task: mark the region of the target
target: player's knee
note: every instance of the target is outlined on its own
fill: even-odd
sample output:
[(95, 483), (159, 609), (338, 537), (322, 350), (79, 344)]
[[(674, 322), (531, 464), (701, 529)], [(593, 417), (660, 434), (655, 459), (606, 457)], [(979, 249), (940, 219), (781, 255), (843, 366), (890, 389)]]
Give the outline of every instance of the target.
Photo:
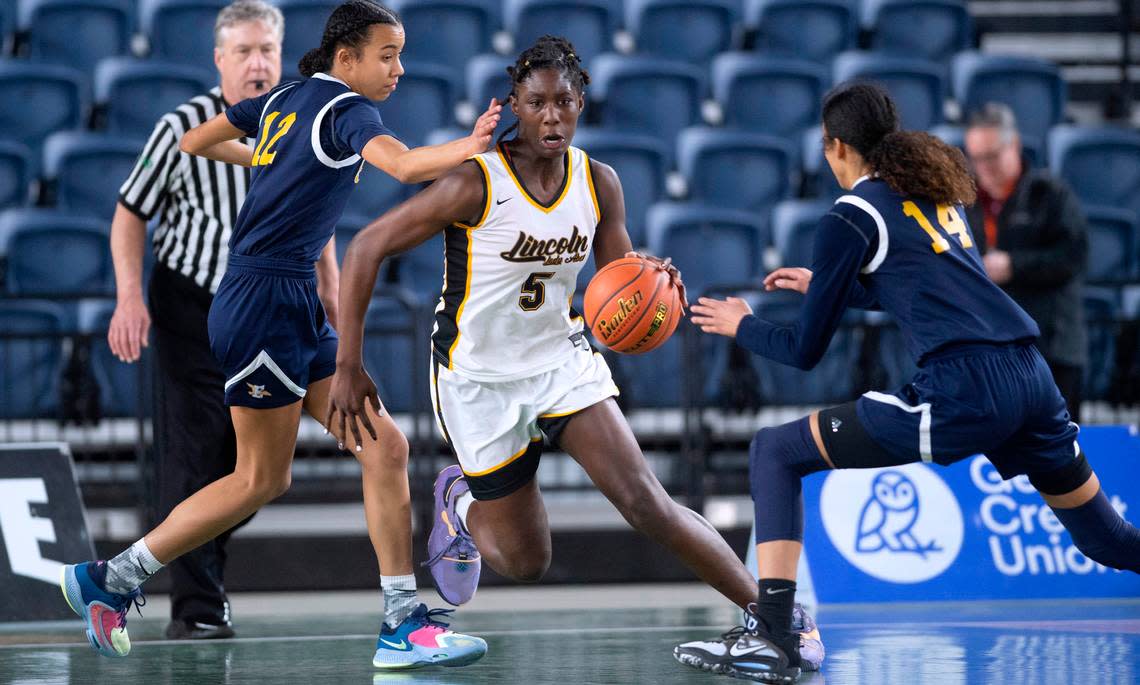
[(755, 492), (777, 474), (790, 472), (798, 478), (828, 468), (826, 464), (819, 455), (807, 426), (808, 418), (797, 421), (779, 426), (762, 428), (755, 435), (750, 445), (749, 456), (750, 481)]
[(406, 472), (410, 450), (408, 440), (400, 430), (393, 425), (390, 430), (379, 429), (377, 435), (378, 439), (373, 449), (366, 449), (356, 453), (357, 458), (364, 467), (373, 466), (385, 469), (393, 469)]
[(551, 552), (548, 546), (544, 549), (532, 550), (525, 554), (516, 556), (507, 560), (504, 569), (495, 569), (515, 582), (530, 583), (538, 582), (545, 574), (551, 564)]
[(248, 474), (244, 481), (245, 490), (248, 498), (262, 505), (284, 494), (289, 488), (291, 484), (291, 471), (286, 469), (279, 472), (266, 470)]
[(663, 525), (673, 513), (674, 504), (657, 481), (649, 476), (629, 482), (614, 499), (615, 506), (630, 525), (639, 531), (649, 531), (659, 525)]

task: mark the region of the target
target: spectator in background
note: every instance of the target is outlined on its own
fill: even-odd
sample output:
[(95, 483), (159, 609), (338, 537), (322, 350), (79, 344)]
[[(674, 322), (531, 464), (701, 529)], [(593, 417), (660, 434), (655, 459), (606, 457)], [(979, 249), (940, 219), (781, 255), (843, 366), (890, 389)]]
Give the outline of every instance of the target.
[(1052, 371), (1056, 383), (1066, 401), (1073, 421), (1079, 421), (1083, 371), (1088, 359), (1081, 290), (1087, 255), (1086, 221), (1074, 193), (1062, 180), (1030, 167), (1022, 153), (1021, 141), (1013, 111), (1003, 104), (988, 103), (970, 117), (965, 137), (966, 153), (977, 177), (978, 201), (967, 213), (989, 277), (1033, 317), (1042, 332), (1037, 345)]
[[(234, 469), (236, 454), (234, 431), (224, 399), (224, 378), (208, 344), (207, 317), (213, 295), (225, 271), (230, 234), (249, 185), (250, 169), (181, 153), (178, 142), (185, 132), (224, 111), (228, 105), (268, 92), (280, 79), (284, 21), (280, 10), (260, 0), (239, 0), (219, 11), (215, 26), (215, 60), (221, 84), (179, 106), (159, 120), (130, 176), (122, 186), (110, 233), (118, 300), (107, 337), (111, 349), (124, 363), (138, 361), (153, 319), (156, 364), (155, 433), (157, 516), (160, 521), (182, 500)], [(166, 631), (167, 639), (207, 639), (233, 636), (229, 606), (223, 586), (226, 534), (171, 563), (171, 621)], [(148, 286), (149, 313), (142, 294), (142, 269), (147, 221), (159, 217), (151, 247), (157, 261)], [(330, 316), (335, 316), (337, 278), (322, 277), (322, 299)], [(336, 266), (332, 242), (320, 261), (325, 269)]]

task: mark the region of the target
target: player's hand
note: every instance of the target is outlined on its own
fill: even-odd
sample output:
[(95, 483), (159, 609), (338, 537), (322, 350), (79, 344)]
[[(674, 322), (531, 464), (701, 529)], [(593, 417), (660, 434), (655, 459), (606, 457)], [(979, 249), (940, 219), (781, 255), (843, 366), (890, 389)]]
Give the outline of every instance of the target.
[(471, 154), (478, 154), (486, 151), (490, 145), (493, 133), (501, 117), (502, 105), (493, 97), (486, 111), (479, 116), (475, 123), (471, 134), (469, 138), (474, 152)]
[(148, 334), (151, 321), (148, 311), (141, 295), (118, 301), (111, 320), (108, 332), (108, 344), (113, 354), (121, 361), (129, 363), (139, 360), (142, 348), (148, 346)]
[(679, 269), (672, 263), (671, 258), (662, 259), (658, 257), (651, 255), (634, 251), (626, 252), (624, 257), (635, 257), (643, 259), (655, 264), (669, 274), (671, 283), (678, 288), (683, 308), (682, 315), (684, 315), (684, 310), (689, 308), (685, 286), (682, 280)]
[(770, 291), (781, 289), (793, 290), (802, 294), (806, 294), (813, 275), (810, 269), (785, 267), (776, 270), (767, 275), (764, 281), (765, 290)]
[(999, 250), (992, 250), (983, 256), (983, 263), (987, 274), (995, 284), (1002, 285), (1007, 284), (1012, 278), (1012, 264), (1010, 256), (1008, 252)]
[(752, 314), (751, 308), (747, 302), (740, 298), (730, 297), (725, 300), (718, 300), (702, 296), (692, 308), (692, 322), (700, 327), (703, 332), (721, 335), (734, 338), (742, 319)]
[(350, 432), (355, 442), (353, 449), (359, 453), (364, 446), (360, 430), (361, 425), (373, 440), (377, 440), (377, 435), (365, 408), (369, 403), (378, 415), (383, 414), (383, 407), (378, 396), (376, 386), (366, 371), (360, 366), (338, 365), (331, 384), (329, 396), (329, 412), (324, 425), (327, 432), (331, 432), (337, 440), (339, 449), (344, 449)]

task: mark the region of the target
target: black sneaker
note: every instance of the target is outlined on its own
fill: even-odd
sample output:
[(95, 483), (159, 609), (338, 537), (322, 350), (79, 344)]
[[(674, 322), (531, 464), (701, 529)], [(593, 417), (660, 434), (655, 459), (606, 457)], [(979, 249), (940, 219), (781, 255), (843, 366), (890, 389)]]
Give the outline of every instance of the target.
[(165, 638), (169, 640), (202, 640), (231, 638), (235, 636), (235, 632), (230, 624), (217, 625), (193, 621), (175, 619), (168, 624), (165, 630)]
[(794, 683), (801, 673), (797, 634), (790, 634), (786, 639), (778, 641), (767, 633), (755, 613), (755, 605), (749, 605), (746, 615), (747, 626), (738, 626), (726, 632), (718, 640), (686, 642), (674, 648), (674, 657), (680, 662), (696, 668), (739, 678), (776, 683)]

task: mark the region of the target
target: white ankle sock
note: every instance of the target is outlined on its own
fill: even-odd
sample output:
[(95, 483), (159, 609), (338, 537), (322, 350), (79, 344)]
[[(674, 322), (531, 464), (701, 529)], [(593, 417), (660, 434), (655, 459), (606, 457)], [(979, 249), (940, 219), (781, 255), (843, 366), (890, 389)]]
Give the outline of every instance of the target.
[(154, 556), (144, 539), (140, 539), (125, 551), (108, 561), (104, 587), (109, 592), (124, 594), (131, 592), (164, 566)]
[(384, 612), (384, 621), (390, 628), (394, 629), (418, 606), (417, 587), (415, 575), (409, 574), (398, 576), (387, 576), (381, 575), (381, 583), (385, 605)]
[(467, 517), (468, 511), (472, 503), (475, 501), (473, 495), (468, 491), (459, 497), (456, 502), (456, 512), (465, 529), (467, 528)]

